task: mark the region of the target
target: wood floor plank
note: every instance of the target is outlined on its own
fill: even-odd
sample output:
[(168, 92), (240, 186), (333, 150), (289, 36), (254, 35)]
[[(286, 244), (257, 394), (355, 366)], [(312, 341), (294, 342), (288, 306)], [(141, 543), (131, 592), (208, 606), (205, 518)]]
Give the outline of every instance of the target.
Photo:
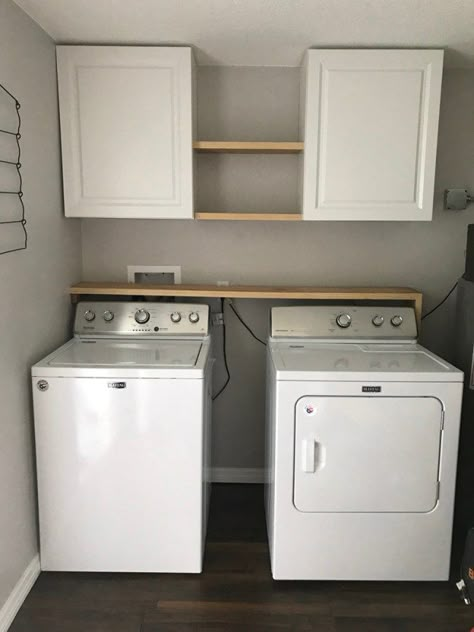
[(74, 610), (86, 606), (92, 610), (110, 613), (140, 614), (148, 607), (153, 607), (156, 601), (157, 594), (152, 581), (156, 576), (144, 575), (140, 577), (128, 574), (62, 573), (42, 573), (35, 586), (27, 598), (23, 606), (24, 610), (44, 610), (57, 607)]
[(157, 610), (153, 613), (145, 613), (143, 629), (160, 630), (160, 625), (171, 624), (179, 624), (220, 625), (229, 627), (238, 626), (245, 622), (249, 631), (259, 626), (264, 626), (269, 630), (278, 629), (311, 630), (320, 629), (333, 631), (334, 619), (330, 615), (313, 612), (308, 606), (302, 610), (289, 604), (279, 607), (275, 604), (256, 604), (229, 602), (178, 602), (158, 603)]
[(442, 617), (448, 614), (454, 617), (462, 617), (468, 610), (460, 598), (454, 584), (425, 582), (415, 583), (382, 582), (356, 583), (346, 582), (340, 589), (339, 593), (332, 603), (332, 612), (337, 617), (358, 617), (366, 620), (375, 617), (399, 618), (408, 617)]
[(216, 613), (220, 615), (223, 613), (233, 613), (237, 616), (259, 614), (266, 614), (273, 615), (278, 614), (286, 616), (291, 615), (297, 616), (302, 615), (311, 615), (318, 614), (330, 615), (330, 606), (329, 602), (303, 603), (267, 602), (235, 601), (221, 601), (217, 602), (209, 601), (191, 601), (174, 600), (170, 601), (159, 601), (157, 605), (157, 611), (160, 613), (175, 612), (186, 613)]
[(268, 622), (264, 624), (258, 624), (253, 621), (250, 628), (248, 622), (242, 622), (237, 624), (221, 623), (212, 623), (207, 622), (203, 623), (179, 623), (175, 624), (149, 623), (143, 624), (141, 632), (284, 632), (288, 631), (295, 632), (315, 632), (316, 629), (320, 632), (334, 632), (334, 627), (326, 628), (321, 627), (313, 628), (306, 625), (303, 627), (298, 627), (278, 624), (269, 626)]
[(373, 618), (369, 620), (351, 617), (335, 618), (335, 632), (471, 632), (470, 616), (466, 616), (463, 620), (454, 620), (450, 618), (439, 619), (439, 618), (418, 617), (390, 619), (384, 618)]
[(335, 632), (334, 623), (332, 619), (319, 619), (293, 621), (289, 623), (280, 622), (258, 621), (251, 619), (244, 622), (237, 623), (228, 621), (217, 623), (208, 621), (187, 623), (182, 622), (173, 624), (158, 622), (153, 623), (147, 622), (143, 624), (141, 632), (183, 632), (189, 630), (195, 632), (209, 632), (213, 631), (218, 632)]
[(138, 615), (129, 615), (105, 612), (100, 610), (91, 611), (83, 608), (74, 610), (59, 608), (38, 611), (34, 610), (28, 610), (21, 608), (8, 632), (141, 632), (142, 616)]

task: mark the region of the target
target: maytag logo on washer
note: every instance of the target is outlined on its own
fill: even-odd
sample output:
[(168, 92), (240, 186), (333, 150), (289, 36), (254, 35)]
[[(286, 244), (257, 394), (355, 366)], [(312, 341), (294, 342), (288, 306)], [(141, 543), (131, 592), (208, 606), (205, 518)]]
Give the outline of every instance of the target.
[(380, 386), (362, 386), (362, 392), (369, 393), (381, 393), (382, 391), (382, 387)]
[(111, 382), (109, 383), (108, 384), (108, 388), (121, 389), (127, 388), (126, 387), (126, 382)]

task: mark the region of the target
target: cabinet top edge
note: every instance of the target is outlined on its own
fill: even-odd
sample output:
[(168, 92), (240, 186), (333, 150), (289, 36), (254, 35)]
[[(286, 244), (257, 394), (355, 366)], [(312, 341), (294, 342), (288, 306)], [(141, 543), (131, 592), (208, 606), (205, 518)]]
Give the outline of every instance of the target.
[(363, 56), (375, 54), (388, 57), (395, 56), (412, 56), (415, 54), (432, 58), (436, 57), (442, 59), (444, 56), (444, 48), (379, 48), (375, 47), (359, 48), (347, 47), (349, 48), (308, 48), (305, 52), (305, 56), (316, 56), (323, 53), (325, 56), (334, 55), (334, 56), (347, 53)]
[(111, 51), (130, 50), (138, 50), (142, 51), (151, 50), (167, 51), (168, 52), (185, 51), (194, 54), (194, 47), (191, 45), (177, 45), (143, 44), (136, 45), (132, 44), (102, 44), (98, 43), (92, 44), (84, 43), (76, 44), (56, 44), (56, 51), (62, 50), (91, 51), (102, 51), (107, 50)]

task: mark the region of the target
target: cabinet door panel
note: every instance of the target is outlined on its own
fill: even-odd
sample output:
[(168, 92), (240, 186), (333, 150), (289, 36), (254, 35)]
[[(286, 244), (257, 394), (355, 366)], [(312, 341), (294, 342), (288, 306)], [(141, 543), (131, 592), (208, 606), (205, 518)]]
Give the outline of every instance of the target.
[(303, 197), (303, 211), (305, 219), (362, 220), (426, 220), (432, 217), (433, 193), (442, 62), (442, 51), (320, 51), (308, 51), (305, 71), (305, 143)]
[(66, 215), (93, 217), (192, 217), (192, 135), (191, 52), (189, 48), (95, 47), (67, 47), (58, 47), (58, 67)]

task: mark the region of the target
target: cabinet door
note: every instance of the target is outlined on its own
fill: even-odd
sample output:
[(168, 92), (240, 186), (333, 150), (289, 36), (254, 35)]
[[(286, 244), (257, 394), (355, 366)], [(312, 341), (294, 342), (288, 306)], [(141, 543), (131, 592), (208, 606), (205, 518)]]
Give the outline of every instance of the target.
[(304, 219), (317, 220), (431, 220), (432, 214), (443, 52), (435, 50), (311, 50), (307, 53), (302, 80), (302, 123), (305, 141), (302, 201)]
[(67, 216), (86, 217), (151, 218), (191, 218), (193, 214), (192, 160), (192, 53), (190, 48), (152, 47), (60, 46), (57, 51), (65, 210)]

